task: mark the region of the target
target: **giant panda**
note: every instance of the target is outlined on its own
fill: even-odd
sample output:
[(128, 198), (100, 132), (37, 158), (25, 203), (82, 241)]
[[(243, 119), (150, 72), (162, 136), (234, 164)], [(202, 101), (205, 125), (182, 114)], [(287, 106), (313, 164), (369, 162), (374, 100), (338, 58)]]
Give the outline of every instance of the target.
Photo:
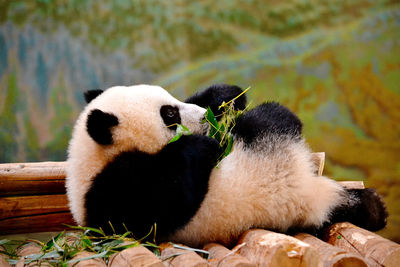
[[(387, 215), (385, 205), (373, 189), (348, 190), (329, 178), (317, 176), (309, 148), (302, 136), (302, 124), (298, 117), (287, 108), (275, 102), (264, 103), (246, 112), (238, 118), (232, 132), (234, 140), (232, 152), (216, 165), (222, 150), (217, 142), (207, 136), (208, 127), (206, 123), (202, 123), (207, 106), (220, 116), (219, 105), (232, 99), (243, 91), (237, 86), (220, 84), (211, 86), (182, 102), (177, 100), (161, 87), (148, 85), (122, 86), (113, 87), (106, 90), (92, 90), (85, 93), (87, 104), (76, 122), (68, 150), (66, 188), (72, 214), (77, 224), (85, 226), (100, 227), (105, 231), (125, 232), (128, 228), (138, 239), (149, 233), (155, 223), (157, 239), (161, 241), (167, 240), (197, 247), (209, 242), (219, 242), (229, 246), (245, 231), (251, 228), (263, 228), (286, 233), (305, 231), (316, 234), (334, 222), (349, 221), (367, 229), (375, 231), (385, 227)], [(186, 125), (193, 134), (182, 136), (178, 141), (170, 143), (177, 130), (176, 124)], [(244, 94), (235, 101), (235, 109), (243, 109), (246, 105), (246, 98)]]

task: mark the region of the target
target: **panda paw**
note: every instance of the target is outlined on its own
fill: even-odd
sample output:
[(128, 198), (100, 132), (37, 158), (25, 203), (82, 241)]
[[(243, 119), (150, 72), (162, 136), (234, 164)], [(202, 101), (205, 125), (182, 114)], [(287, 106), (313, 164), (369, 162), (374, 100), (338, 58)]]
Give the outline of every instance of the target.
[(375, 189), (371, 188), (365, 188), (367, 189), (352, 190), (351, 192), (356, 195), (359, 200), (359, 202), (354, 219), (357, 225), (368, 230), (373, 231), (377, 231), (385, 227), (387, 223), (388, 212), (381, 196), (377, 193)]

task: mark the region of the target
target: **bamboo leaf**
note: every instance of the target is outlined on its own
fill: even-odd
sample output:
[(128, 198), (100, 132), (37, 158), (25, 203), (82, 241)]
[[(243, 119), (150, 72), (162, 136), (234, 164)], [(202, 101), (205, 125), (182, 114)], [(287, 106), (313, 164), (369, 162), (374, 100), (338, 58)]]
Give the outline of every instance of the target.
[(192, 135), (191, 131), (185, 126), (180, 124), (176, 124), (177, 128), (176, 131), (176, 135), (167, 143), (171, 143), (174, 142), (178, 140), (183, 136), (181, 135)]
[(231, 150), (232, 150), (233, 142), (233, 138), (230, 134), (228, 137), (228, 141), (226, 149), (225, 149), (223, 157), (225, 157), (230, 154)]
[(102, 258), (106, 256), (108, 252), (109, 251), (104, 251), (101, 253), (97, 254), (86, 257), (85, 257), (78, 259), (73, 259), (66, 262), (66, 264), (74, 263), (86, 260), (98, 258)]
[(203, 257), (207, 259), (210, 253), (209, 252), (205, 250), (192, 248), (178, 245), (170, 242), (171, 245), (175, 248), (181, 249), (189, 251), (193, 251), (197, 253), (201, 253), (203, 256)]
[(77, 226), (66, 225), (69, 227), (73, 229), (83, 230), (86, 231), (90, 232), (91, 231), (102, 235), (105, 236), (104, 232), (100, 229), (93, 228), (89, 227)]
[(7, 239), (3, 239), (1, 240), (0, 241), (0, 245), (6, 244), (7, 243), (11, 241)]

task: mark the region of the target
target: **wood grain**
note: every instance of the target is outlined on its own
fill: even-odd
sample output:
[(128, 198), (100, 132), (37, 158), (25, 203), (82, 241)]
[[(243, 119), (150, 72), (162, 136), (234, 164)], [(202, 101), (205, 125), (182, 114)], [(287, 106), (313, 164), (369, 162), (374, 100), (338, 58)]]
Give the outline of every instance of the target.
[(0, 196), (25, 195), (56, 194), (65, 193), (66, 162), (41, 162), (37, 163), (14, 163), (0, 164)]
[(5, 197), (0, 198), (0, 221), (10, 218), (26, 216), (31, 215), (35, 215), (52, 213), (61, 212), (69, 212), (68, 200), (66, 195), (43, 195), (39, 196), (27, 196)]
[(75, 223), (70, 212), (57, 212), (59, 213), (44, 214), (29, 216), (18, 217), (6, 219), (0, 221), (0, 232), (2, 235), (11, 234), (24, 233), (39, 232), (60, 231), (69, 228), (63, 224), (75, 225)]
[(338, 223), (331, 226), (325, 241), (333, 245), (341, 248), (347, 251), (357, 253), (371, 260), (373, 266), (380, 266), (395, 267), (399, 266), (400, 260), (400, 245), (371, 232), (348, 223)]
[(319, 255), (323, 263), (323, 266), (328, 267), (340, 266), (343, 267), (369, 267), (364, 259), (364, 258), (355, 253), (347, 252), (339, 247), (335, 247), (311, 235), (303, 233), (295, 235), (295, 238), (299, 239), (315, 248)]
[(312, 266), (320, 266), (321, 262), (320, 258), (316, 250), (309, 245), (293, 237), (282, 234), (260, 229), (253, 230), (250, 230), (244, 233), (240, 239), (238, 246), (241, 246), (239, 250), (239, 254), (245, 257), (257, 266), (268, 266), (272, 267), (291, 266), (297, 266), (301, 267)]
[(232, 251), (221, 245), (216, 243), (209, 243), (211, 244), (207, 244), (204, 248), (206, 250), (210, 253), (208, 262), (214, 267), (255, 267), (257, 266), (244, 257), (236, 253), (235, 254), (235, 250)]

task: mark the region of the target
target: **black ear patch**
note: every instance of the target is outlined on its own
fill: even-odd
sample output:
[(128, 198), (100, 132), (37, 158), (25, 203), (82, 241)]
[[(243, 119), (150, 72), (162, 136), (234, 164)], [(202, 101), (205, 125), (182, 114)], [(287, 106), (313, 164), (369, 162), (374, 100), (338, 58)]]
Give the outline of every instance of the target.
[(89, 90), (85, 92), (84, 93), (84, 97), (87, 104), (89, 103), (95, 98), (99, 95), (104, 92), (103, 90), (99, 89), (95, 89), (93, 90)]
[(89, 113), (86, 124), (88, 133), (92, 138), (93, 140), (102, 145), (109, 145), (113, 143), (111, 128), (119, 124), (118, 118), (114, 115), (110, 113), (106, 113), (98, 109), (94, 109)]

